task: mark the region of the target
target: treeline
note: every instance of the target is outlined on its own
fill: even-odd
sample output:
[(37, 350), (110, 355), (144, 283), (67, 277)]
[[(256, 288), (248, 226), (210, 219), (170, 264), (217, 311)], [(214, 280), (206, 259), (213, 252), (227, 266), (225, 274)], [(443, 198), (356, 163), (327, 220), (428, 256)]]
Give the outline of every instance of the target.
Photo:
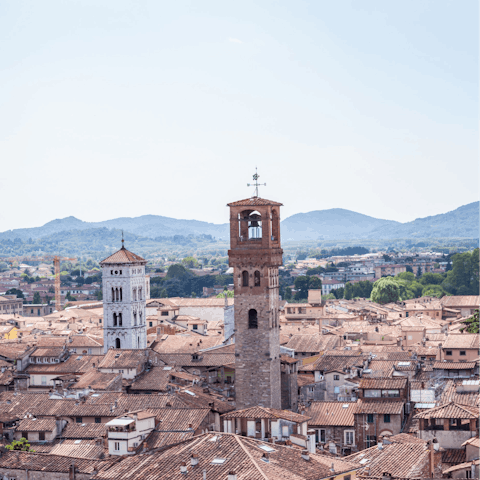
[(180, 264), (174, 264), (169, 267), (167, 273), (166, 277), (152, 277), (150, 281), (151, 286), (150, 291), (151, 298), (188, 297), (200, 297), (203, 293), (203, 287), (211, 288), (215, 285), (227, 286), (233, 283), (233, 275), (212, 275), (198, 276)]

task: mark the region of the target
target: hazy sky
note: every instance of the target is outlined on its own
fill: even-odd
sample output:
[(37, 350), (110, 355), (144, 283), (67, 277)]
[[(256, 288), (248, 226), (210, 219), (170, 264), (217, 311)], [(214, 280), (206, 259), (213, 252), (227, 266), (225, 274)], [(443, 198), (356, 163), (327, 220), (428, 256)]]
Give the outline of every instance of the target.
[(223, 223), (228, 221), (227, 202), (249, 197), (253, 190), (246, 187), (257, 165), (262, 181), (268, 182), (260, 195), (283, 203), (282, 218), (300, 212), (339, 207), (377, 217), (403, 221), (444, 212), (478, 199), (478, 2), (474, 0), (382, 0), (196, 1), (4, 0), (0, 1), (0, 191), (1, 195), (0, 230), (37, 226), (51, 220), (72, 215), (86, 221), (153, 214)]

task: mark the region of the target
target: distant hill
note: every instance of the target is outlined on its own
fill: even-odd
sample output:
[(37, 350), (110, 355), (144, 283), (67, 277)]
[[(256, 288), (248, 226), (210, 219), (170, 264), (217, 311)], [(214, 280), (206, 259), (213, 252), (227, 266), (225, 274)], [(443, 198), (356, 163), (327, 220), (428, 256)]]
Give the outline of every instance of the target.
[[(321, 240), (348, 240), (377, 239), (382, 240), (408, 238), (479, 238), (479, 202), (474, 202), (449, 212), (404, 223), (389, 220), (379, 219), (344, 209), (321, 210), (296, 214), (283, 220), (281, 229), (283, 241)], [(138, 238), (134, 241), (145, 242), (150, 245), (150, 240), (164, 241), (165, 237), (186, 236), (192, 235), (198, 237), (204, 235), (227, 241), (229, 234), (228, 224), (216, 224), (194, 220), (181, 220), (157, 215), (145, 215), (133, 218), (124, 217), (100, 222), (84, 222), (74, 217), (54, 220), (40, 227), (13, 230), (0, 233), (0, 242), (18, 239), (24, 241), (43, 239), (49, 243), (62, 242), (63, 237), (73, 242), (77, 231), (84, 231), (83, 235), (78, 235), (80, 245), (86, 240), (86, 236), (95, 236), (95, 245), (106, 247), (115, 242), (112, 235), (119, 236), (112, 230), (122, 230)]]
[(344, 209), (329, 209), (296, 214), (285, 219), (282, 223), (282, 237), (283, 241), (294, 240), (344, 239), (345, 240), (366, 238), (372, 231), (386, 227), (394, 227), (401, 224), (398, 222), (379, 219)]

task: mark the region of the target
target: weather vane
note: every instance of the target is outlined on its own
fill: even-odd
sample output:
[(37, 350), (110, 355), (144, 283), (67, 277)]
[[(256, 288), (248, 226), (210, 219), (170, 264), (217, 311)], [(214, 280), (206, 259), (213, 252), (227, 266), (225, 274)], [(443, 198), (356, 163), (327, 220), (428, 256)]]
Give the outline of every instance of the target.
[(253, 176), (253, 180), (256, 182), (252, 184), (248, 183), (247, 185), (248, 187), (253, 186), (255, 187), (255, 192), (254, 197), (258, 197), (258, 187), (261, 186), (266, 186), (266, 183), (262, 184), (257, 183), (260, 176), (259, 177), (257, 170), (257, 166), (256, 168), (256, 172)]
[(121, 239), (122, 243), (122, 248), (124, 248), (124, 233), (122, 229), (122, 241)]

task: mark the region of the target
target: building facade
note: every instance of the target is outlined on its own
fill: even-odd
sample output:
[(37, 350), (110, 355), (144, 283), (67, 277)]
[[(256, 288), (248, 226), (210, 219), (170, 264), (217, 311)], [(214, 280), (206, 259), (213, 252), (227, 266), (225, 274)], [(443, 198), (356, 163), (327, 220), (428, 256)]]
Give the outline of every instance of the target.
[(234, 283), (235, 301), (234, 308), (235, 330), (235, 362), (236, 404), (238, 410), (258, 405), (273, 408), (281, 408), (281, 383), (279, 329), (279, 280), (278, 267), (282, 265), (283, 251), (280, 244), (280, 203), (256, 197), (228, 204), (230, 211), (230, 236), (229, 265), (234, 268)]
[(146, 287), (145, 266), (148, 262), (141, 257), (129, 251), (124, 246), (119, 250), (101, 262), (103, 286), (104, 332), (104, 350), (105, 354), (110, 348), (121, 349), (143, 349), (147, 347), (146, 323)]

